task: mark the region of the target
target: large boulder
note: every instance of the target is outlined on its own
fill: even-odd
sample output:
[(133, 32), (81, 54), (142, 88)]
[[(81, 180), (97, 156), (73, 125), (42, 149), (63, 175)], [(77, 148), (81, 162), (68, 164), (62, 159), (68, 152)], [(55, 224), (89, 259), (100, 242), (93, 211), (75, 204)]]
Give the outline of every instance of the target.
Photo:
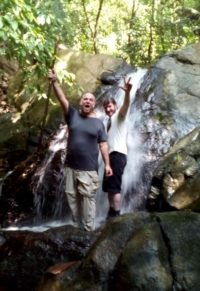
[[(132, 105), (132, 123), (135, 124), (131, 127), (133, 150), (128, 160), (129, 168), (127, 175), (130, 182), (129, 193), (125, 197), (125, 206), (131, 209), (137, 209), (138, 201), (142, 200), (141, 197), (147, 198), (151, 186), (152, 176), (154, 171), (159, 163), (160, 159), (165, 156), (176, 142), (200, 125), (200, 92), (199, 88), (200, 80), (200, 42), (167, 54), (160, 59), (155, 65), (150, 68), (144, 77), (141, 86), (137, 89), (135, 100)], [(140, 173), (140, 174), (135, 177), (134, 173)]]
[(138, 126), (145, 142), (146, 159), (151, 160), (156, 160), (166, 154), (177, 140), (191, 131), (200, 124), (199, 115), (200, 117), (200, 43), (197, 43), (167, 54), (160, 59), (155, 65), (151, 67), (146, 75), (139, 91), (136, 97), (136, 104), (141, 113)]
[(14, 231), (10, 230), (0, 231), (0, 255), (1, 259), (0, 264), (0, 290), (13, 291), (17, 291), (34, 290), (39, 283), (42, 277), (42, 274), (51, 276), (55, 271), (63, 268), (63, 262), (65, 267), (66, 263), (71, 261), (79, 263), (86, 254), (90, 247), (98, 236), (98, 232), (85, 233), (83, 230), (77, 229), (69, 225), (45, 230), (44, 225), (42, 232), (40, 227), (27, 230)]
[(85, 290), (89, 291), (116, 290), (160, 291), (175, 290), (198, 290), (200, 286), (199, 279), (199, 273), (200, 267), (199, 260), (200, 256), (199, 249), (199, 240), (198, 229), (200, 221), (199, 214), (185, 212), (185, 213), (175, 212), (149, 215), (141, 212), (139, 213), (125, 215), (112, 220), (105, 227), (80, 264), (76, 269), (69, 269), (59, 274), (52, 279), (45, 278), (36, 291), (56, 290), (59, 291), (72, 291)]
[(149, 194), (149, 202), (150, 206), (161, 210), (165, 210), (167, 205), (178, 210), (185, 209), (192, 209), (196, 211), (200, 211), (200, 138), (200, 127), (197, 128), (181, 139), (173, 146), (169, 153), (162, 158), (153, 174), (153, 177), (151, 185), (151, 190)]
[(87, 233), (69, 225), (42, 231), (36, 228), (16, 231), (0, 230), (0, 289), (5, 290), (11, 290), (22, 291), (26, 290), (49, 291), (80, 291), (84, 290), (88, 291), (127, 290), (149, 291), (186, 290), (197, 291), (200, 287), (199, 277), (200, 267), (199, 229), (200, 225), (200, 218), (198, 213), (183, 211), (176, 211), (165, 213), (155, 213), (139, 212), (132, 214), (126, 214), (110, 220), (103, 226), (94, 232)]

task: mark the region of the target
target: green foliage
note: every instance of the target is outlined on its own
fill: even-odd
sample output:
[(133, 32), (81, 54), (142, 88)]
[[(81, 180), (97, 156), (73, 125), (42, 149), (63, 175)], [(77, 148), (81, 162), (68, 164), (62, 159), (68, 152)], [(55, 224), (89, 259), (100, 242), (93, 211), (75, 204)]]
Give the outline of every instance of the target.
[(54, 47), (58, 37), (66, 46), (78, 50), (82, 50), (89, 53), (106, 53), (121, 57), (125, 59), (133, 65), (145, 67), (154, 62), (167, 52), (184, 46), (189, 43), (198, 41), (200, 33), (200, 5), (198, 0), (143, 0), (139, 1), (119, 0), (59, 0), (55, 1), (49, 0), (2, 0), (0, 3), (0, 55), (8, 59), (16, 59), (24, 76), (24, 83), (26, 87), (27, 96), (36, 90), (40, 92), (40, 97), (44, 96), (39, 83), (36, 89), (30, 86), (33, 77), (39, 80), (42, 76), (46, 77), (47, 69), (52, 66), (54, 55)]
[[(66, 35), (70, 35), (73, 42), (69, 39), (65, 42), (71, 47), (88, 52), (93, 53), (97, 52), (106, 53), (121, 57), (125, 59), (132, 64), (138, 66), (147, 66), (159, 59), (162, 55), (171, 50), (179, 48), (189, 43), (198, 41), (200, 33), (199, 1), (195, 0), (170, 0), (166, 1), (162, 0), (143, 0), (139, 1), (115, 0), (103, 1), (102, 9), (99, 11), (99, 0), (76, 0), (72, 1), (63, 1), (62, 4), (65, 12), (64, 23), (70, 23), (70, 26), (64, 25), (63, 30), (67, 28)], [(98, 24), (95, 19), (100, 11), (100, 16)], [(96, 36), (93, 38), (96, 24)]]
[(54, 35), (58, 34), (58, 28), (61, 22), (54, 17), (51, 13), (47, 13), (49, 6), (48, 2), (46, 2), (41, 6), (40, 1), (36, 5), (36, 1), (8, 0), (9, 5), (5, 5), (6, 3), (5, 1), (0, 4), (1, 11), (3, 11), (3, 15), (1, 19), (2, 23), (3, 33), (4, 33), (2, 41), (3, 40), (5, 44), (4, 49), (9, 46), (9, 50), (4, 51), (7, 56), (13, 57), (12, 53), (15, 55), (22, 66), (24, 63), (24, 56), (27, 56), (29, 63), (38, 61), (41, 63), (45, 60), (44, 55), (47, 54), (47, 57), (50, 57), (53, 50), (53, 42), (55, 39)]
[(33, 80), (33, 77), (38, 78), (45, 75), (46, 77), (47, 70), (52, 64), (54, 56), (53, 57), (56, 37), (59, 33), (61, 21), (55, 17), (55, 15), (51, 13), (52, 9), (51, 5), (51, 1), (17, 0), (4, 0), (0, 2), (1, 19), (0, 17), (0, 54), (7, 59), (16, 59), (24, 76), (24, 82), (27, 86), (28, 94), (34, 90), (28, 82)]
[[(187, 11), (185, 4), (186, 5), (192, 4), (187, 1), (176, 0), (162, 1), (153, 0), (151, 1), (142, 1), (135, 11), (134, 15), (130, 20), (130, 30), (129, 32), (130, 36), (129, 41), (123, 48), (129, 57), (131, 63), (143, 66), (150, 64), (158, 60), (161, 56), (167, 52), (184, 46), (189, 43), (198, 41), (198, 36), (195, 32), (195, 27), (200, 25), (200, 21), (199, 23), (200, 18), (196, 17), (196, 19), (190, 18), (184, 16), (184, 11)], [(193, 6), (196, 2), (198, 1), (193, 1)]]

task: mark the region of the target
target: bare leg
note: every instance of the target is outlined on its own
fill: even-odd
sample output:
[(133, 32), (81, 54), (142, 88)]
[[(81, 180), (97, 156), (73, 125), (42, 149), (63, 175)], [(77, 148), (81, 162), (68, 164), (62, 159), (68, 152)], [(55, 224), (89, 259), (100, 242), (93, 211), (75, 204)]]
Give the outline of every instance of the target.
[(121, 199), (121, 194), (119, 193), (114, 193), (116, 194), (110, 193), (108, 193), (108, 198), (110, 207), (107, 215), (107, 219), (112, 218), (110, 217), (115, 217), (120, 215)]
[(116, 194), (110, 193), (108, 193), (108, 197), (110, 206), (114, 209), (114, 210), (119, 211), (121, 207), (121, 194), (119, 193), (114, 193)]

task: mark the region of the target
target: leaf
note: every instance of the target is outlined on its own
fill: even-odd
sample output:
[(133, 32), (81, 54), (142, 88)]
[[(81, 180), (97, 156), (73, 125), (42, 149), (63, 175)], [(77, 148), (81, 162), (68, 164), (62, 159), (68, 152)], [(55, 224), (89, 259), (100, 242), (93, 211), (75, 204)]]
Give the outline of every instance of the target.
[(0, 19), (0, 30), (3, 26), (3, 22), (1, 18)]
[(56, 105), (58, 104), (52, 100), (52, 98), (49, 99), (49, 100), (51, 104), (55, 106)]
[(18, 28), (18, 23), (17, 22), (12, 20), (11, 22), (10, 20), (10, 24), (13, 30), (16, 31)]
[(45, 99), (47, 99), (47, 97), (46, 93), (43, 93), (38, 95), (38, 100)]
[(0, 39), (1, 39), (5, 41), (6, 35), (4, 31), (2, 30), (0, 30)]
[(48, 15), (46, 19), (46, 23), (49, 24), (51, 23), (51, 17)]
[(45, 18), (45, 16), (43, 15), (39, 15), (37, 18), (37, 23), (40, 25), (44, 25), (46, 21)]

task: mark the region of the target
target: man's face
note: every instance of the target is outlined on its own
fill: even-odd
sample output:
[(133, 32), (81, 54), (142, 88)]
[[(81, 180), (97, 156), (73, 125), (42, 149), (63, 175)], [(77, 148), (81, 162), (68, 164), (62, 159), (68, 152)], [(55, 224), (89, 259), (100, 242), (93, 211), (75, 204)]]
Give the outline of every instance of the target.
[(80, 101), (80, 110), (83, 115), (88, 115), (93, 112), (93, 111), (95, 107), (96, 99), (95, 101), (95, 96), (91, 93), (85, 93), (82, 97)]
[(107, 116), (111, 117), (115, 112), (117, 108), (116, 105), (111, 102), (110, 102), (104, 106), (104, 109)]

